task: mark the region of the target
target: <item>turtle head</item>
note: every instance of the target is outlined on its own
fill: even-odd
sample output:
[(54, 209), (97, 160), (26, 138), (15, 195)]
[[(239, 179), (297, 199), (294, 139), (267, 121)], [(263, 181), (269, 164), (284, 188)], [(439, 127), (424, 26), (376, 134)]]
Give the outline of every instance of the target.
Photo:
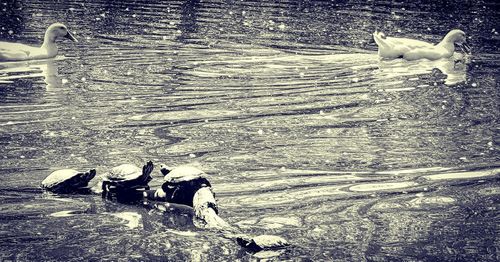
[(165, 176), (173, 169), (164, 164), (160, 164), (160, 171), (164, 177)]
[(262, 249), (263, 248), (258, 247), (254, 241), (250, 236), (242, 235), (238, 235), (236, 238), (236, 240), (237, 244), (245, 248), (249, 249), (253, 251), (258, 251)]
[(149, 176), (153, 170), (154, 169), (154, 165), (153, 165), (152, 161), (148, 161), (146, 165), (143, 166), (143, 175), (145, 176)]
[(87, 182), (93, 179), (96, 175), (96, 171), (95, 169), (91, 169), (91, 170), (88, 171), (90, 172), (86, 172), (83, 177), (85, 178), (83, 179), (87, 181)]

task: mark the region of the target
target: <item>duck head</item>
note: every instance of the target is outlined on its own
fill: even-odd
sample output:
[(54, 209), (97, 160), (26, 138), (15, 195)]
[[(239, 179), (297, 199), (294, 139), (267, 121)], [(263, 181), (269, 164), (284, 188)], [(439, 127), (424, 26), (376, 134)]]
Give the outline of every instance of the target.
[(443, 40), (444, 41), (446, 42), (455, 44), (459, 46), (465, 53), (470, 54), (471, 49), (469, 45), (468, 45), (466, 41), (466, 37), (465, 33), (461, 30), (457, 29), (453, 29), (455, 30), (452, 30), (447, 34)]
[(54, 43), (57, 39), (62, 38), (67, 38), (75, 42), (78, 42), (76, 38), (72, 35), (65, 25), (61, 23), (55, 23), (51, 25), (50, 25), (46, 31), (44, 39), (44, 42), (49, 42)]

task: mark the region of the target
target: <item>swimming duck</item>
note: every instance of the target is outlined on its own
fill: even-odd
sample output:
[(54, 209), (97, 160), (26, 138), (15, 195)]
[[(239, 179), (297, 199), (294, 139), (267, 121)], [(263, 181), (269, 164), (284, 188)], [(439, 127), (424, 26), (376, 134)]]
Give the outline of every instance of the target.
[(403, 58), (407, 60), (415, 60), (425, 58), (431, 60), (435, 60), (443, 58), (448, 58), (452, 56), (455, 50), (455, 43), (465, 52), (470, 53), (470, 48), (466, 41), (465, 33), (461, 30), (455, 29), (449, 32), (443, 39), (441, 42), (436, 45), (423, 41), (405, 38), (386, 37), (384, 33), (378, 32), (373, 33), (373, 37), (378, 46), (378, 53), (381, 58), (386, 58), (390, 59), (399, 58)]
[(42, 59), (51, 58), (55, 57), (58, 53), (58, 49), (55, 42), (59, 38), (65, 37), (75, 42), (78, 42), (74, 36), (70, 32), (64, 24), (60, 23), (55, 23), (51, 25), (46, 30), (43, 43), (41, 47), (34, 47), (22, 44), (16, 43), (4, 42), (0, 42), (0, 61), (18, 61), (38, 59)]

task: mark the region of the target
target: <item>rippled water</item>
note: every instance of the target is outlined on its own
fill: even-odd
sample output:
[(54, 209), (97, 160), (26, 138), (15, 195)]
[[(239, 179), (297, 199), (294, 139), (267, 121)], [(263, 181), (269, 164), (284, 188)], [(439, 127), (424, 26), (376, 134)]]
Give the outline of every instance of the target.
[[(218, 232), (199, 229), (193, 225), (191, 212), (181, 211), (162, 213), (137, 206), (104, 201), (99, 196), (57, 196), (41, 192), (39, 182), (54, 169), (71, 167), (83, 170), (95, 167), (99, 173), (124, 162), (141, 165), (148, 160), (175, 165), (189, 163), (209, 172), (220, 206), (221, 216), (250, 234), (281, 234), (294, 246), (273, 257), (277, 260), (401, 261), (442, 260), (499, 261), (499, 108), (499, 7), (495, 1), (477, 1), (473, 3), (415, 2), (410, 4), (356, 1), (329, 2), (178, 1), (124, 3), (120, 1), (63, 1), (1, 3), (0, 39), (34, 44), (39, 42), (47, 25), (57, 20), (68, 25), (80, 42), (75, 44), (68, 41), (59, 43), (62, 56), (49, 60), (0, 64), (0, 220), (0, 259), (27, 260), (174, 260), (211, 261), (252, 260), (269, 254), (249, 254)], [(391, 35), (412, 37), (437, 42), (450, 28), (460, 28), (467, 32), (473, 49), (472, 57), (433, 61), (379, 61), (370, 34), (377, 28)], [(151, 185), (159, 186), (159, 173)]]

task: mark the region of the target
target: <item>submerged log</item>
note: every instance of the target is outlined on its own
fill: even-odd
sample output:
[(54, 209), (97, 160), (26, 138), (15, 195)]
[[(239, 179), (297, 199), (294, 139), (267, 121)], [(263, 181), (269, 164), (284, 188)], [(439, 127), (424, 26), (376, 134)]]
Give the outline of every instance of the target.
[[(196, 190), (192, 198), (192, 207), (194, 212), (195, 218), (203, 221), (203, 227), (220, 230), (226, 238), (234, 240), (241, 246), (253, 252), (269, 249), (279, 249), (290, 245), (283, 237), (268, 235), (262, 235), (253, 237), (243, 233), (237, 228), (231, 225), (218, 215), (218, 206), (211, 188), (206, 186), (203, 186)], [(149, 190), (144, 192), (144, 197), (149, 200), (162, 201), (170, 198), (161, 188), (156, 190)]]

